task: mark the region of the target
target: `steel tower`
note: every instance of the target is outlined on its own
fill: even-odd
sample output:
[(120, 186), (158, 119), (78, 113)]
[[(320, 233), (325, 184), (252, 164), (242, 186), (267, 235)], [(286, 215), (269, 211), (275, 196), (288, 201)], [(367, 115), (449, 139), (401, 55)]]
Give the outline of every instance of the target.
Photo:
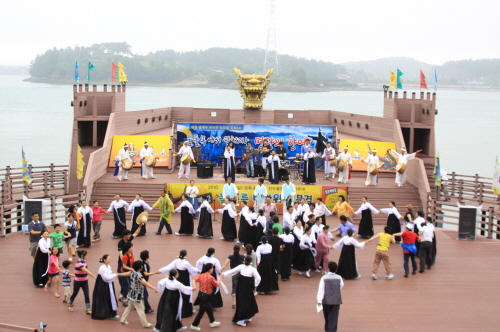
[(276, 36), (276, 31), (274, 13), (274, 0), (270, 0), (270, 20), (268, 32), (267, 43), (264, 65), (264, 75), (269, 69), (274, 68), (274, 74), (279, 76), (279, 68), (277, 47)]

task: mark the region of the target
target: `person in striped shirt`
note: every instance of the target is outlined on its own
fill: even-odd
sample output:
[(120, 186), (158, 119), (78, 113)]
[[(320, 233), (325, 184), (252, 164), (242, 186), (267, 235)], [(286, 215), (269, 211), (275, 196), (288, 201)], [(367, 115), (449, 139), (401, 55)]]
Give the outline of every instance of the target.
[(89, 271), (86, 261), (87, 251), (83, 250), (78, 250), (77, 253), (79, 258), (75, 266), (75, 270), (74, 287), (73, 294), (68, 302), (68, 307), (70, 312), (74, 312), (73, 304), (76, 297), (81, 289), (82, 289), (85, 298), (86, 312), (89, 315), (91, 315), (91, 310), (89, 293), (88, 280), (88, 275), (89, 275), (96, 279), (96, 277), (93, 273)]

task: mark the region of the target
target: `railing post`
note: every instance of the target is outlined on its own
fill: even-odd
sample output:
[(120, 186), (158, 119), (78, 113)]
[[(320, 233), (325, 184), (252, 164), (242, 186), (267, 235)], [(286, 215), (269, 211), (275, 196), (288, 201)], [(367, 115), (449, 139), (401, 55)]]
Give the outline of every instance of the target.
[(490, 206), (488, 209), (488, 234), (487, 238), (490, 239), (494, 238), (493, 237), (493, 223), (494, 207)]
[(475, 178), (474, 182), (475, 180), (474, 191), (474, 198), (477, 198), (478, 192), (477, 194), (478, 190), (478, 174), (475, 174)]
[(24, 195), (27, 197), (29, 197), (29, 184), (23, 180), (23, 185)]
[(55, 187), (54, 186), (54, 165), (52, 162), (50, 165), (50, 172), (51, 184), (51, 188)]
[(479, 191), (479, 195), (478, 199), (479, 205), (482, 205), (483, 204), (484, 190), (484, 182), (481, 182), (480, 185)]
[(4, 229), (4, 207), (3, 203), (5, 202), (0, 202), (0, 237), (4, 237), (5, 236)]
[(452, 172), (452, 181), (451, 192), (451, 196), (454, 196), (455, 194), (455, 179), (456, 181), (455, 176), (456, 176), (455, 172)]
[(458, 202), (462, 202), (463, 186), (463, 180), (459, 180), (459, 187), (458, 191), (459, 189), (458, 196)]
[(48, 197), (49, 196), (48, 193), (48, 176), (46, 171), (44, 171), (43, 174), (43, 187), (44, 197)]
[(6, 168), (6, 175), (4, 176), (9, 177), (11, 176), (11, 168), (12, 167), (8, 166)]
[(63, 171), (63, 180), (64, 194), (67, 195), (68, 193), (68, 172), (65, 168)]
[(50, 199), (51, 197), (51, 215), (52, 225), (54, 225), (55, 224), (57, 220), (56, 211), (56, 196), (55, 194), (51, 194)]
[(436, 206), (437, 202), (435, 198), (431, 200), (432, 204), (431, 209), (431, 216), (432, 220), (435, 220), (436, 218)]

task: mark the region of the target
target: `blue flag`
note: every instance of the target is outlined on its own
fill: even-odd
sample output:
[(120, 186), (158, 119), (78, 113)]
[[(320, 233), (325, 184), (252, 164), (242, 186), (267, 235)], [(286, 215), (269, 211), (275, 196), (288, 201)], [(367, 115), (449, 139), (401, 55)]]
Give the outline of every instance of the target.
[(78, 60), (77, 62), (76, 60), (75, 65), (74, 80), (75, 82), (79, 82), (79, 71)]
[(438, 79), (437, 75), (437, 71), (435, 68), (434, 73), (434, 80), (435, 78), (434, 91), (438, 90), (437, 89), (437, 85)]
[(26, 183), (31, 184), (32, 182), (32, 178), (31, 178), (28, 166), (28, 162), (26, 159), (25, 154), (23, 148), (22, 149), (22, 161), (23, 177), (23, 181), (28, 182)]

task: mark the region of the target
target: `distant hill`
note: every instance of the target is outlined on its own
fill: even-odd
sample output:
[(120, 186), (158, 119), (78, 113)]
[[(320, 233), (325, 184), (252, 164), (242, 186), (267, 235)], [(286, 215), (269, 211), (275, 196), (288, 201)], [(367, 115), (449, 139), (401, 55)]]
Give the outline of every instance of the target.
[(29, 73), (29, 67), (28, 65), (18, 66), (12, 66), (0, 65), (0, 74), (9, 75), (28, 75)]

